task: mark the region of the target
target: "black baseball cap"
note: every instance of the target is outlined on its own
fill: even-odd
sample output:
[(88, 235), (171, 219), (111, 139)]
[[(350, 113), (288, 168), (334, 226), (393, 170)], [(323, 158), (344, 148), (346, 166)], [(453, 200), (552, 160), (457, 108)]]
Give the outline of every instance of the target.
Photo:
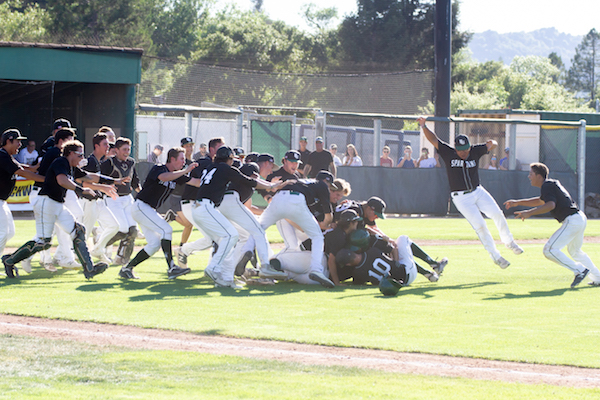
[(291, 150), (285, 153), (284, 159), (293, 162), (303, 162), (299, 159), (301, 159), (301, 156), (299, 152), (295, 150)]
[(245, 164), (240, 167), (240, 172), (241, 172), (246, 175), (251, 177), (255, 174), (259, 174), (259, 167), (255, 162), (251, 162)]
[(240, 155), (244, 155), (245, 153), (244, 149), (241, 147), (236, 147), (232, 149), (234, 150), (235, 155), (240, 156)]
[(471, 146), (469, 139), (466, 135), (462, 135), (455, 136), (455, 149), (459, 151), (468, 150)]
[(194, 141), (193, 138), (189, 137), (185, 137), (181, 139), (181, 146), (183, 146), (192, 143), (193, 145)]
[(60, 119), (55, 120), (53, 126), (53, 128), (54, 130), (64, 128), (70, 128), (72, 127), (70, 121), (66, 119), (62, 118), (58, 118)]
[(273, 155), (266, 153), (262, 153), (264, 154), (260, 154), (257, 158), (257, 162), (262, 162), (269, 161), (273, 163), (274, 163), (274, 156), (271, 156)]
[(6, 144), (8, 140), (16, 140), (14, 139), (21, 140), (26, 140), (27, 138), (21, 135), (20, 131), (18, 129), (12, 128), (3, 132), (1, 140), (2, 146)]
[(254, 162), (254, 163), (258, 162), (259, 153), (255, 152), (252, 152), (247, 155), (246, 156), (244, 160), (247, 163)]
[(234, 154), (232, 149), (228, 146), (222, 146), (216, 151), (215, 158), (216, 159), (223, 159), (234, 158)]
[(325, 181), (330, 184), (333, 184), (335, 177), (328, 171), (323, 170), (319, 171), (315, 177), (315, 179), (323, 181)]
[(364, 219), (356, 213), (356, 211), (348, 209), (348, 210), (343, 211), (340, 215), (339, 220), (342, 221), (350, 222), (355, 221), (361, 221)]
[(374, 211), (377, 216), (382, 219), (385, 219), (383, 212), (385, 211), (386, 206), (385, 202), (381, 199), (377, 197), (373, 197), (369, 198), (367, 202), (367, 206), (371, 207)]

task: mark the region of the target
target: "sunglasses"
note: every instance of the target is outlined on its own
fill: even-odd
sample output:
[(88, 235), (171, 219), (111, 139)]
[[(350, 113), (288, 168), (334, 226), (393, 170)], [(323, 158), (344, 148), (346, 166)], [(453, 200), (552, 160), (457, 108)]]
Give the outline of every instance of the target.
[(84, 153), (82, 152), (72, 152), (75, 154), (80, 158), (83, 158), (84, 157)]

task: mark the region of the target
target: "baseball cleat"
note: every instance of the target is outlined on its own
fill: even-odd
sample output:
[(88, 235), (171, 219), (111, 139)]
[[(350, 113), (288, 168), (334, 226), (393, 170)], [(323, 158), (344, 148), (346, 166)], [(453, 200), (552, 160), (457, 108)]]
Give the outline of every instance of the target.
[(321, 272), (315, 271), (309, 273), (309, 278), (312, 280), (317, 282), (323, 286), (327, 288), (334, 288), (335, 284)]
[(582, 282), (588, 274), (589, 273), (589, 269), (585, 269), (584, 271), (578, 274), (576, 274), (574, 279), (570, 287), (573, 288), (574, 288)]
[(133, 273), (133, 272), (132, 268), (129, 268), (125, 266), (123, 266), (120, 270), (118, 274), (119, 277), (123, 279), (129, 280), (130, 279), (139, 279), (139, 277)]
[(498, 259), (494, 261), (500, 268), (505, 269), (509, 266), (510, 266), (510, 262), (504, 258), (503, 257), (499, 257)]
[(506, 247), (513, 251), (514, 254), (519, 255), (523, 253), (524, 251), (516, 242), (512, 241), (512, 242), (506, 245)]
[(191, 272), (191, 268), (183, 268), (176, 265), (172, 263), (170, 268), (168, 270), (168, 279), (174, 279), (180, 276), (182, 276)]
[(113, 260), (110, 259), (106, 254), (103, 248), (98, 250), (95, 249), (91, 251), (90, 255), (95, 258), (102, 262), (103, 262), (109, 265), (113, 264)]
[(42, 267), (48, 271), (53, 273), (56, 272), (57, 272), (57, 268), (51, 263), (43, 262), (41, 262)]
[(437, 262), (436, 260), (436, 263), (432, 265), (433, 270), (439, 275), (441, 275), (444, 269), (448, 262), (448, 260), (445, 256), (441, 261)]
[(439, 275), (435, 272), (430, 272), (432, 273), (427, 273), (423, 275), (431, 282), (437, 282), (439, 279)]
[(178, 263), (181, 267), (186, 268), (187, 266), (187, 258), (188, 256), (182, 251), (181, 246), (177, 251), (177, 255)]
[(588, 285), (593, 286), (600, 286), (600, 281), (597, 282), (593, 281), (591, 282), (589, 282)]
[(68, 261), (61, 261), (60, 266), (61, 268), (69, 270), (77, 270), (82, 269), (82, 268), (81, 264), (80, 264), (74, 260), (70, 260)]
[(7, 254), (2, 256), (2, 261), (4, 265), (5, 271), (6, 274), (8, 278), (15, 278), (19, 277), (18, 268), (14, 265), (8, 264), (7, 259), (11, 256)]
[(254, 277), (259, 277), (259, 270), (254, 268), (246, 268), (245, 272), (242, 274), (241, 278), (248, 280)]
[(242, 282), (230, 281), (224, 281), (220, 280), (217, 282), (215, 282), (215, 287), (218, 288), (225, 288), (240, 289), (244, 288), (244, 285), (240, 283)]
[(206, 268), (204, 272), (206, 276), (216, 283), (218, 279), (219, 281), (220, 279), (220, 273), (216, 271), (215, 272), (213, 268)]
[(104, 272), (108, 267), (109, 266), (105, 263), (98, 263), (93, 266), (91, 271), (90, 272), (87, 268), (83, 268), (84, 275), (86, 279), (90, 279), (95, 276)]
[(250, 251), (246, 251), (240, 260), (237, 264), (235, 270), (235, 275), (237, 276), (241, 276), (244, 272), (247, 264), (251, 259), (253, 257), (253, 253)]
[(259, 270), (259, 275), (261, 278), (282, 279), (287, 279), (287, 273), (283, 271), (279, 271), (269, 264), (263, 264)]
[(32, 261), (32, 257), (28, 257), (20, 262), (22, 269), (28, 273), (31, 273), (32, 269), (31, 263)]

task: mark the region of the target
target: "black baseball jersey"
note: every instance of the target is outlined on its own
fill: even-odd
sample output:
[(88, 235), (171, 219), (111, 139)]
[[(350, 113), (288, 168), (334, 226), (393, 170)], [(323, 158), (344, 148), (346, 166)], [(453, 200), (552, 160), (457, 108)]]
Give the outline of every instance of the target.
[(0, 151), (0, 199), (6, 201), (10, 196), (14, 188), (16, 181), (16, 177), (15, 172), (20, 169), (20, 164), (16, 161), (13, 158), (3, 147)]
[(336, 228), (326, 233), (324, 237), (325, 244), (324, 246), (324, 250), (327, 255), (331, 254), (335, 255), (339, 251), (345, 247), (346, 243), (347, 236), (343, 229)]
[(329, 171), (330, 164), (333, 163), (333, 156), (328, 150), (324, 149), (323, 151), (319, 152), (316, 151), (309, 154), (308, 158), (306, 162), (308, 164), (312, 167), (308, 177), (314, 178), (321, 170)]
[[(48, 149), (47, 150), (41, 161), (37, 171), (39, 175), (45, 176), (50, 166), (56, 158), (60, 157), (63, 151), (58, 147), (55, 146)], [(41, 187), (43, 186), (43, 182), (37, 182), (33, 185)]]
[(130, 157), (123, 161), (120, 160), (116, 157), (108, 157), (101, 162), (100, 169), (101, 174), (117, 179), (125, 177), (131, 177), (131, 182), (126, 182), (122, 185), (117, 185), (116, 187), (118, 196), (125, 196), (131, 194), (133, 188), (137, 188), (140, 182), (135, 169), (135, 160)]
[(213, 163), (204, 170), (201, 179), (201, 184), (198, 193), (197, 200), (208, 199), (212, 201), (217, 208), (221, 204), (224, 195), (230, 182), (242, 185), (246, 185), (253, 188), (257, 186), (257, 181), (243, 174), (236, 168), (224, 163)]
[(280, 181), (285, 181), (289, 180), (300, 179), (301, 177), (300, 175), (297, 171), (293, 174), (287, 172), (283, 167), (278, 170), (274, 172), (267, 176), (266, 180), (271, 182), (273, 178), (277, 177), (281, 177)]
[(64, 201), (67, 189), (59, 185), (57, 178), (60, 175), (66, 175), (69, 179), (74, 180), (84, 177), (88, 174), (77, 167), (71, 168), (69, 162), (66, 157), (61, 156), (54, 160), (46, 172), (42, 188), (40, 191), (39, 195), (46, 195), (57, 202), (64, 203)]
[(40, 155), (43, 157), (47, 152), (47, 151), (53, 147), (55, 147), (55, 137), (52, 135), (48, 137), (42, 145), (40, 149)]
[(83, 167), (83, 171), (84, 170), (91, 173), (100, 173), (100, 166), (102, 162), (107, 158), (104, 155), (99, 161), (93, 153), (88, 156), (87, 161), (87, 165)]
[(283, 191), (293, 191), (301, 193), (304, 195), (308, 207), (313, 214), (318, 213), (328, 214), (333, 212), (330, 201), (330, 196), (329, 187), (327, 183), (323, 181), (318, 181), (314, 179), (301, 179), (296, 182), (281, 189)]
[(565, 218), (578, 212), (579, 210), (577, 204), (572, 199), (570, 195), (558, 180), (548, 179), (542, 184), (540, 199), (546, 202), (551, 201), (555, 203), (555, 208), (549, 212), (558, 222), (563, 222)]
[(365, 252), (361, 254), (362, 260), (360, 264), (354, 268), (352, 276), (354, 284), (363, 284), (370, 283), (374, 285), (378, 285), (383, 277), (389, 273), (390, 277), (405, 282), (406, 280), (406, 270), (404, 266), (395, 261), (388, 255), (376, 247), (372, 247)]
[[(212, 164), (212, 160), (208, 157), (202, 157), (197, 160), (198, 166), (190, 172), (190, 178), (196, 178), (200, 179), (204, 170), (210, 165)], [(182, 200), (197, 200), (199, 187), (194, 186), (186, 184), (183, 191), (182, 196)]]
[(443, 161), (444, 161), (451, 191), (456, 191), (473, 190), (479, 185), (478, 166), (479, 159), (484, 155), (488, 153), (487, 144), (482, 144), (472, 145), (468, 158), (464, 160), (459, 157), (456, 150), (443, 141), (438, 140), (438, 152)]
[(340, 217), (342, 212), (349, 209), (353, 210), (357, 213), (359, 217), (363, 218), (363, 220), (358, 222), (357, 228), (363, 228), (367, 225), (372, 226), (376, 226), (376, 221), (374, 220), (370, 221), (366, 219), (362, 206), (367, 204), (365, 202), (361, 202), (353, 200), (345, 200), (338, 205), (336, 207), (334, 211), (334, 223), (338, 221)]
[(141, 200), (155, 209), (159, 209), (178, 184), (184, 184), (191, 179), (186, 174), (177, 179), (170, 181), (161, 181), (158, 177), (164, 173), (170, 172), (166, 165), (160, 164), (152, 167), (147, 176), (142, 189), (137, 195), (136, 199)]
[[(234, 191), (238, 192), (241, 203), (245, 203), (250, 199), (254, 192), (254, 187), (249, 185), (245, 181), (244, 183), (236, 182), (230, 182), (228, 189)], [(252, 166), (248, 164), (244, 164), (239, 168), (240, 172), (247, 176), (251, 176), (253, 172)]]
[[(176, 188), (174, 190), (171, 194), (173, 196), (182, 196), (184, 191), (187, 186), (191, 186), (184, 183), (185, 184), (177, 184)], [(185, 161), (185, 165), (186, 167), (192, 163), (193, 161), (190, 160), (186, 158)], [(190, 177), (190, 174), (187, 174), (188, 177)]]

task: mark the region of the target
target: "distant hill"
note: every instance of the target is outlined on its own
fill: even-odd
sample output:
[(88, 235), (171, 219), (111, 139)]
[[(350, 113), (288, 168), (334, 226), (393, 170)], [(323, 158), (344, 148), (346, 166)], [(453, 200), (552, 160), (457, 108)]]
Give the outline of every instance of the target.
[(554, 28), (545, 28), (530, 32), (521, 32), (500, 34), (494, 31), (487, 31), (480, 33), (475, 33), (468, 47), (472, 52), (474, 60), (480, 62), (501, 60), (508, 65), (515, 56), (521, 56), (534, 55), (547, 57), (551, 52), (555, 52), (561, 56), (563, 62), (568, 70), (575, 52), (575, 48), (580, 44), (583, 36), (576, 36), (559, 32)]

